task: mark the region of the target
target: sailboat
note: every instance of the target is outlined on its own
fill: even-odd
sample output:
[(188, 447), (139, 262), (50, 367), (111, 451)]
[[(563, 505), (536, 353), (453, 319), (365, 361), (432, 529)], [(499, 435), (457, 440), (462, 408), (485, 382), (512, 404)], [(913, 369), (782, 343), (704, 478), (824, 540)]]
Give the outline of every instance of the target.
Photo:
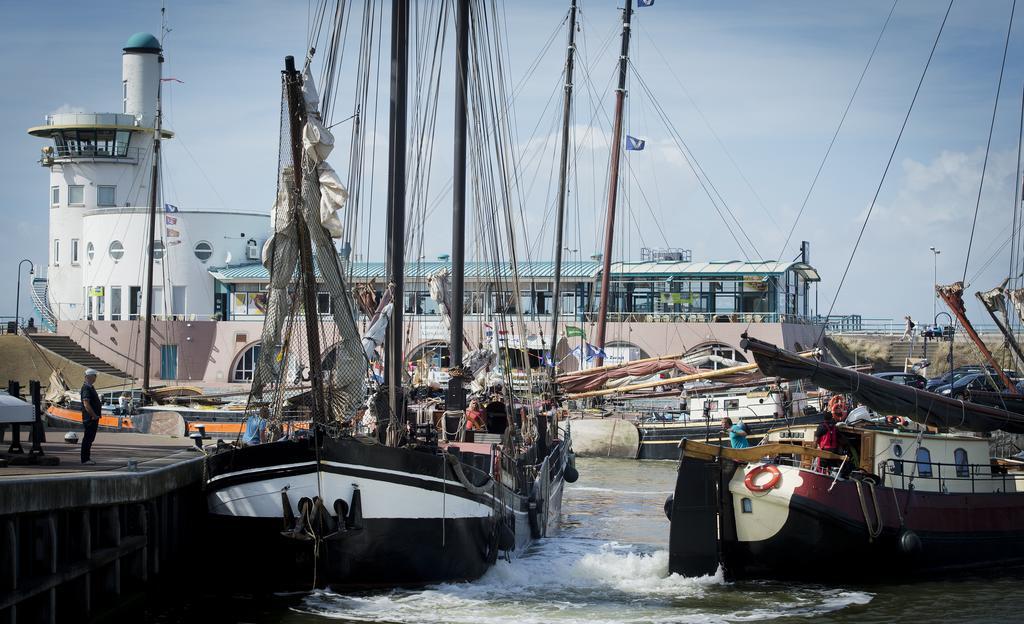
[[(500, 558), (521, 555), (533, 540), (557, 530), (564, 479), (573, 473), (569, 434), (552, 418), (510, 412), (506, 426), (487, 441), (449, 442), (439, 438), (435, 420), (410, 417), (403, 386), (402, 305), (383, 305), (366, 336), (360, 337), (355, 324), (355, 307), (331, 237), (346, 193), (326, 160), (334, 140), (319, 116), (319, 98), (308, 64), (300, 71), (288, 56), (282, 78), (284, 121), (278, 195), (272, 214), (273, 235), (263, 252), (270, 274), (269, 304), (250, 402), (265, 415), (270, 442), (251, 446), (222, 445), (211, 450), (205, 461), (205, 488), (210, 522), (216, 535), (243, 546), (232, 555), (239, 568), (278, 587), (391, 587), (475, 579)], [(392, 282), (387, 293), (392, 301), (403, 302), (406, 132), (409, 0), (395, 0), (392, 12), (392, 86), (387, 250)], [(309, 366), (310, 389), (299, 394), (289, 392), (284, 372), (296, 357)], [(376, 345), (386, 332), (384, 385), (378, 385), (368, 373)], [(457, 18), (461, 59), (466, 59), (469, 0), (459, 0)], [(322, 296), (329, 296), (331, 315), (327, 321), (312, 312)], [(334, 340), (334, 358), (324, 366), (320, 344)], [(457, 288), (453, 321), (461, 325), (461, 290)], [(465, 395), (455, 386), (450, 411)], [(461, 281), (461, 267), (455, 266), (452, 279)], [(451, 347), (462, 344), (454, 328)]]

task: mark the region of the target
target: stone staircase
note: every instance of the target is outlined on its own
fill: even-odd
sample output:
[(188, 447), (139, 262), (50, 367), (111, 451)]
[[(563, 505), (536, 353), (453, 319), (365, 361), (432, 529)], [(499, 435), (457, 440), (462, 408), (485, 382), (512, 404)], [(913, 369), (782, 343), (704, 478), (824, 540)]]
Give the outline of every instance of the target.
[(67, 336), (43, 333), (38, 333), (27, 336), (37, 345), (86, 368), (92, 368), (99, 372), (122, 378), (131, 378), (128, 374), (102, 360), (91, 353)]
[[(916, 338), (913, 342), (909, 341), (902, 341), (894, 340), (889, 343), (887, 361), (890, 367), (899, 370), (903, 370), (907, 358), (921, 358), (925, 357), (924, 342), (922, 338)], [(931, 350), (934, 355), (934, 343)]]

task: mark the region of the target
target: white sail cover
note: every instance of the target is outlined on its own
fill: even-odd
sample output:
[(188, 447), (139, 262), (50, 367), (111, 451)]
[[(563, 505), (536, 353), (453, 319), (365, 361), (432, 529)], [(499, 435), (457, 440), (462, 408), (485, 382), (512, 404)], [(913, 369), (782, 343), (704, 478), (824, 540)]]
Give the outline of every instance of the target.
[(265, 242), (262, 251), (262, 264), (269, 269), (274, 253), (274, 246), (277, 241), (284, 239), (293, 242), (294, 234), (293, 211), (288, 190), (293, 169), (288, 165), (282, 170), (281, 178), (278, 182), (278, 194), (270, 212), (272, 234)]
[(343, 231), (343, 224), (339, 213), (347, 201), (349, 194), (335, 171), (327, 162), (320, 164), (318, 168), (321, 193), (320, 206), (320, 222), (328, 231), (333, 238), (341, 238)]
[(437, 305), (439, 310), (442, 322), (450, 336), (451, 328), (450, 297), (450, 271), (446, 266), (429, 275), (428, 282), (430, 295)]
[(334, 169), (326, 161), (334, 147), (335, 141), (333, 134), (324, 126), (318, 110), (319, 96), (311, 74), (308, 69), (304, 70), (302, 91), (307, 110), (307, 120), (303, 130), (303, 152), (316, 166), (321, 191), (320, 208), (320, 221), (334, 239), (342, 236), (343, 231), (340, 213), (348, 198), (348, 193)]
[(362, 345), (367, 359), (372, 361), (375, 357), (376, 347), (384, 343), (386, 331), (392, 315), (393, 303), (388, 303), (381, 311), (374, 322), (362, 337)]

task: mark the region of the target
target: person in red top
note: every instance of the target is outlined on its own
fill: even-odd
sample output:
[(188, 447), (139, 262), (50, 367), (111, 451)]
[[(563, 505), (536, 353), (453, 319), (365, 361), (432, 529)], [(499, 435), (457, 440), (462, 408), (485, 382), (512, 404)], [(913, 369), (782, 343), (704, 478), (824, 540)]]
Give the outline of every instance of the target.
[(484, 414), (480, 407), (477, 399), (472, 399), (469, 405), (465, 412), (466, 422), (466, 430), (479, 431), (485, 431)]

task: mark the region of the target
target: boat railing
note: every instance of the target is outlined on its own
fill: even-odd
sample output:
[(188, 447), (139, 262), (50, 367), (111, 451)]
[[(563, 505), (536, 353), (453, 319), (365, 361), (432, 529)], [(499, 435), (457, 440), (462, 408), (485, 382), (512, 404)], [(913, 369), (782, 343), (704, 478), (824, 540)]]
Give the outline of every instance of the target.
[(992, 464), (978, 464), (931, 462), (919, 462), (911, 460), (889, 458), (880, 463), (879, 470), (883, 485), (897, 489), (915, 489), (915, 483), (921, 483), (922, 487), (916, 488), (929, 491), (961, 493), (992, 492), (1016, 492), (1018, 478), (1024, 478), (1024, 474), (1019, 475), (1002, 470), (994, 470)]

